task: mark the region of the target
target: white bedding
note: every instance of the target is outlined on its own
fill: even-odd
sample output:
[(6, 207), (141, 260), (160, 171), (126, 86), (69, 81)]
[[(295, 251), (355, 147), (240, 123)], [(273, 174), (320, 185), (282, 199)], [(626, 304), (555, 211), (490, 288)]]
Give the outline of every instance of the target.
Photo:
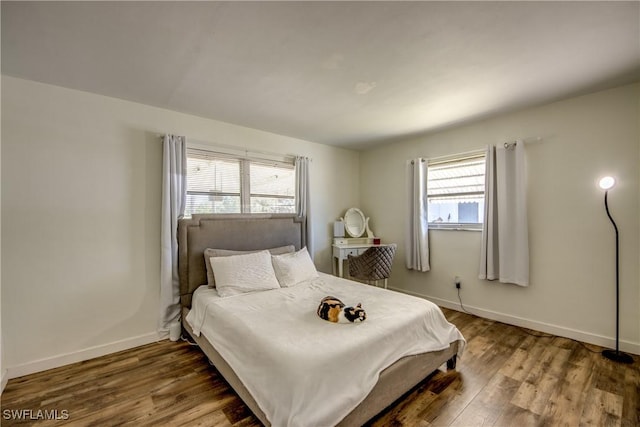
[[(197, 335), (203, 334), (232, 368), (248, 390), (273, 426), (333, 426), (347, 415), (366, 397), (377, 382), (380, 372), (404, 356), (448, 348), (451, 342), (460, 340), (458, 354), (462, 352), (465, 340), (456, 327), (447, 322), (440, 309), (429, 301), (399, 293), (361, 284), (320, 273), (320, 277), (291, 287), (220, 298), (215, 290), (203, 286), (194, 292), (192, 309), (185, 319)], [(368, 318), (360, 324), (337, 324), (321, 320), (315, 313), (320, 300), (329, 295), (339, 298), (348, 306), (361, 302)]]

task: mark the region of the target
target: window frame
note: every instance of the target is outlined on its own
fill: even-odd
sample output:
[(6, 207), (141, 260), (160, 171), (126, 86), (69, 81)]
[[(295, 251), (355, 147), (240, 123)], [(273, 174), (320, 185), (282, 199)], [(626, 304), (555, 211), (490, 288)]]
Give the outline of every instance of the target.
[[(297, 214), (296, 209), (296, 197), (295, 190), (297, 177), (295, 175), (295, 158), (291, 156), (266, 155), (262, 156), (250, 156), (248, 151), (241, 152), (231, 149), (223, 149), (216, 147), (206, 146), (199, 144), (188, 144), (186, 154), (188, 162), (189, 157), (194, 157), (198, 154), (214, 158), (225, 159), (238, 162), (239, 166), (239, 193), (223, 192), (214, 191), (208, 192), (187, 190), (186, 195), (219, 196), (230, 196), (239, 197), (240, 201), (240, 212), (235, 212), (231, 214), (254, 215), (266, 214), (263, 212), (251, 212), (251, 197), (266, 197), (282, 199), (289, 199), (293, 200), (294, 211), (287, 214)], [(274, 194), (251, 193), (251, 164), (255, 164), (267, 166), (273, 166), (285, 169), (291, 169), (294, 173), (294, 194), (291, 196), (285, 196)], [(208, 212), (207, 215), (225, 215), (228, 213)], [(191, 217), (195, 213), (189, 213), (185, 212), (185, 217)], [(187, 182), (189, 178), (187, 170)]]
[[(483, 159), (486, 161), (486, 150), (476, 150), (474, 151), (429, 159), (427, 160), (427, 210), (429, 210), (430, 199), (429, 190), (430, 186), (428, 185), (429, 169), (433, 166), (441, 165), (449, 163), (455, 163), (474, 160), (475, 159)], [(481, 222), (471, 223), (465, 223), (457, 222), (453, 223), (435, 222), (428, 221), (428, 229), (445, 230), (468, 231), (482, 231), (484, 226), (483, 218), (479, 218)], [(455, 195), (481, 195), (484, 197), (486, 194), (486, 186), (483, 192), (464, 192), (458, 193)], [(484, 177), (486, 183), (486, 169)]]

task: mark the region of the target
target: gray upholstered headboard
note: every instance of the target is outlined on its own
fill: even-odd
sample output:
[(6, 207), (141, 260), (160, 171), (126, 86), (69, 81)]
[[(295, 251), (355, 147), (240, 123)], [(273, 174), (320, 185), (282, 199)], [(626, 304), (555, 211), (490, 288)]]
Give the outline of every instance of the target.
[(204, 261), (204, 250), (208, 248), (236, 250), (251, 250), (266, 249), (289, 245), (294, 245), (298, 251), (306, 245), (306, 218), (288, 214), (214, 214), (195, 215), (191, 218), (178, 220), (178, 238), (179, 254), (178, 258), (181, 302), (182, 306), (190, 307), (192, 294), (198, 286), (207, 283), (206, 269)]

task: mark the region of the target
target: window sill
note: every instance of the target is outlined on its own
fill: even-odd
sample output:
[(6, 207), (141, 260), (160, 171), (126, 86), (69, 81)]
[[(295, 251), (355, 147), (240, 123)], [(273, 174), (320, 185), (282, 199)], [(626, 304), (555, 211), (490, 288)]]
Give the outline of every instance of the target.
[(462, 231), (481, 232), (483, 228), (483, 224), (436, 224), (428, 223), (429, 230), (433, 230), (456, 231)]

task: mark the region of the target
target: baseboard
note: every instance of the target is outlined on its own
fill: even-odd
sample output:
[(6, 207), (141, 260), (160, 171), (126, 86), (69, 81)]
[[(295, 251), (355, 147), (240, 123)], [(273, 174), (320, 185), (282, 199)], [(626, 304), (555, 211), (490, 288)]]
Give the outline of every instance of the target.
[(0, 374), (0, 395), (1, 395), (5, 388), (7, 384), (8, 380), (8, 373), (7, 369), (4, 369)]
[(4, 387), (4, 382), (11, 379), (43, 371), (78, 362), (84, 361), (120, 351), (126, 350), (158, 341), (164, 338), (157, 332), (147, 334), (129, 338), (122, 340), (77, 351), (38, 360), (15, 366), (8, 367), (6, 371), (7, 373), (3, 378), (3, 389)]
[[(597, 345), (608, 348), (615, 348), (615, 338), (604, 336), (547, 323), (480, 308), (464, 304), (465, 308), (474, 315), (512, 325), (526, 328), (559, 336), (574, 339), (583, 342)], [(413, 292), (402, 289), (389, 287), (389, 289), (426, 299), (440, 306), (457, 311), (463, 311), (458, 302), (450, 301)], [(638, 355), (640, 355), (640, 343), (620, 340), (620, 350)]]

